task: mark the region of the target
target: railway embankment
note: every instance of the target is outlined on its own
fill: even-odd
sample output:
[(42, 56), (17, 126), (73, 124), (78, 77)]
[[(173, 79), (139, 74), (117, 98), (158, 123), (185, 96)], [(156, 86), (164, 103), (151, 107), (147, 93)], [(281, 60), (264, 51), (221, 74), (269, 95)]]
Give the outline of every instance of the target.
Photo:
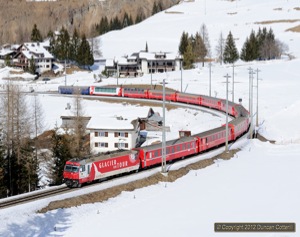
[(157, 173), (149, 177), (142, 179), (137, 180), (129, 183), (116, 186), (103, 190), (83, 195), (56, 201), (50, 202), (49, 205), (38, 211), (40, 213), (45, 213), (49, 211), (61, 208), (67, 208), (76, 207), (85, 204), (93, 203), (98, 202), (103, 202), (111, 198), (115, 197), (119, 195), (124, 191), (128, 191), (128, 192), (145, 187), (149, 186), (154, 185), (160, 182), (173, 182), (182, 177), (192, 170), (197, 170), (202, 169), (214, 164), (217, 159), (230, 160), (240, 149), (235, 149), (228, 152), (224, 152), (211, 158), (199, 161), (188, 165), (177, 170), (172, 170), (168, 172), (168, 175), (162, 175), (161, 173)]

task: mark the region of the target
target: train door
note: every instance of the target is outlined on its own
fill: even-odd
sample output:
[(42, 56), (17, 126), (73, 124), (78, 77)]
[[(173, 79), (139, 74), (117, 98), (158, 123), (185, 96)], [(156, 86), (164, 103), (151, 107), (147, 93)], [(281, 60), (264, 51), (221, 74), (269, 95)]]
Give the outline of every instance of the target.
[(87, 165), (82, 165), (80, 166), (79, 177), (81, 179), (87, 179), (89, 175), (90, 171), (90, 164), (85, 164)]
[(207, 149), (208, 147), (208, 140), (206, 136), (205, 138), (201, 138), (200, 151), (201, 152)]
[(94, 90), (95, 90), (94, 86), (90, 86), (90, 95), (93, 95), (94, 94)]
[(228, 138), (231, 142), (231, 140), (235, 140), (236, 136), (235, 131), (236, 133), (235, 128), (235, 126), (231, 124), (229, 124), (229, 138)]

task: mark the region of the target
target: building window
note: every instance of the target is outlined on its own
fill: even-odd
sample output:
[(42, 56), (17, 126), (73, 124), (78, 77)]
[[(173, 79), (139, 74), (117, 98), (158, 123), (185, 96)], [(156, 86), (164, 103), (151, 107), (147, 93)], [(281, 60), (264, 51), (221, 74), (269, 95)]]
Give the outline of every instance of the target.
[(115, 143), (114, 146), (116, 148), (122, 149), (123, 148), (128, 148), (128, 143)]
[(107, 148), (108, 147), (108, 143), (100, 142), (96, 142), (95, 145), (95, 147), (99, 147), (104, 148), (104, 147)]
[(99, 132), (95, 132), (95, 137), (108, 137), (108, 132), (101, 131)]
[(126, 132), (115, 132), (114, 135), (116, 137), (128, 137), (128, 133)]

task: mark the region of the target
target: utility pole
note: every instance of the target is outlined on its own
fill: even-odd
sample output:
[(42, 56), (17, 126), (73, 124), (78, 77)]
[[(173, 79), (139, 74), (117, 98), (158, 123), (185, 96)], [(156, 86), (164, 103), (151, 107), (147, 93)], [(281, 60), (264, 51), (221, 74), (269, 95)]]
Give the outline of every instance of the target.
[(232, 102), (234, 102), (234, 64), (233, 62), (232, 69), (233, 67), (232, 78)]
[(253, 75), (256, 73), (251, 69), (253, 68), (250, 68), (249, 73), (249, 104), (250, 120), (250, 139), (252, 139), (253, 135)]
[(257, 101), (256, 114), (256, 127), (258, 127), (258, 75), (260, 71), (257, 67), (256, 73), (257, 75), (257, 99), (256, 103)]
[(209, 95), (211, 98), (211, 62), (209, 62)]
[(152, 84), (152, 69), (153, 61), (151, 61), (151, 89), (153, 89)]
[(225, 148), (225, 152), (228, 152), (228, 134), (229, 136), (228, 132), (229, 134), (228, 127), (228, 78), (230, 78), (230, 77), (227, 73), (226, 76), (223, 77), (226, 77), (226, 139)]
[(117, 84), (118, 86), (119, 73), (118, 61), (116, 61), (117, 67)]
[(64, 64), (65, 74), (64, 72), (65, 76), (65, 87), (67, 85), (67, 81), (66, 70), (66, 59), (64, 60)]
[(165, 79), (163, 79), (163, 125), (162, 142), (162, 173), (166, 173), (166, 143), (165, 126)]
[(183, 58), (184, 57), (180, 56), (180, 62), (181, 76), (181, 94), (182, 92), (182, 78), (183, 80), (182, 75), (182, 62)]

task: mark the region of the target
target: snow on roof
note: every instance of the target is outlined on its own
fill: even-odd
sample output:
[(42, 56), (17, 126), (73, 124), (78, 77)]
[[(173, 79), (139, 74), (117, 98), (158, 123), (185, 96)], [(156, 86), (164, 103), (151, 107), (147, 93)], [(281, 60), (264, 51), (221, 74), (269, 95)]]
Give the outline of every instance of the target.
[(170, 60), (176, 60), (174, 59), (178, 58), (176, 54), (175, 53), (163, 52), (140, 52), (139, 55), (140, 58), (143, 58), (149, 60), (158, 60), (162, 59), (160, 58), (156, 56), (166, 56), (163, 59)]
[(7, 49), (3, 48), (5, 49), (0, 49), (0, 56), (5, 56), (14, 52), (13, 50)]
[(95, 116), (91, 118), (87, 126), (87, 129), (94, 130), (104, 130), (102, 129), (111, 130), (133, 130), (134, 128), (133, 124), (132, 123), (134, 119), (130, 118), (132, 119), (125, 118), (121, 116), (118, 116), (114, 115), (116, 116), (98, 117)]
[(49, 47), (48, 43), (47, 42), (45, 43), (41, 42), (41, 43), (34, 42), (30, 42), (28, 43), (24, 43), (24, 46), (28, 51), (32, 53), (31, 55), (30, 53), (29, 57), (27, 57), (29, 55), (27, 54), (23, 52), (26, 52), (27, 51), (22, 51), (27, 58), (30, 58), (33, 56), (35, 58), (39, 58), (39, 57), (35, 55), (43, 55), (43, 58), (54, 58), (53, 55), (46, 50), (45, 47)]

